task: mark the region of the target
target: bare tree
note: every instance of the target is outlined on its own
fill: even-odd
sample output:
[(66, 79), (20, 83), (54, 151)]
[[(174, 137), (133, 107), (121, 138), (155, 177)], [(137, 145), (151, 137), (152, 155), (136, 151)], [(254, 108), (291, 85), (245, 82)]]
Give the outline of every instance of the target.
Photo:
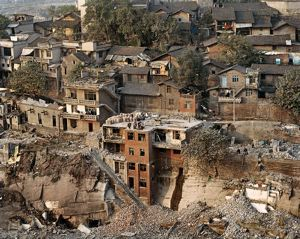
[(193, 136), (188, 144), (183, 148), (184, 166), (187, 171), (191, 169), (200, 173), (206, 173), (210, 170), (213, 169), (215, 173), (216, 178), (218, 176), (218, 172), (217, 167), (221, 161), (225, 159), (228, 154), (229, 139), (225, 136), (220, 134), (217, 130), (208, 128), (198, 128), (193, 134)]

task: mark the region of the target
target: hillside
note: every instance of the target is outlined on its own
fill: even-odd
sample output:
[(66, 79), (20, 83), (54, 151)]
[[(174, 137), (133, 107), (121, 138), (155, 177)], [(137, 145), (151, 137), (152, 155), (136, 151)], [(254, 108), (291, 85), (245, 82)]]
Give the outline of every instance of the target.
[(54, 6), (60, 5), (75, 4), (75, 0), (60, 0), (62, 1), (54, 0), (0, 0), (0, 14), (3, 14), (7, 15), (17, 13), (25, 13), (37, 16), (45, 17), (46, 11), (47, 8), (52, 5), (56, 5)]

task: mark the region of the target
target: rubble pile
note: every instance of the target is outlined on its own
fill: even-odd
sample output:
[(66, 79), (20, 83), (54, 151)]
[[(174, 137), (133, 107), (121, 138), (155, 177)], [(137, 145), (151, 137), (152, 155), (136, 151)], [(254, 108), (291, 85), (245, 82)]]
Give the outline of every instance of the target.
[(89, 228), (85, 225), (81, 225), (76, 229), (71, 229), (56, 221), (50, 222), (40, 217), (37, 224), (35, 215), (33, 213), (28, 222), (21, 221), (9, 231), (0, 228), (0, 238), (31, 238), (35, 237), (62, 238), (130, 238), (134, 239), (139, 238), (165, 238), (176, 239), (201, 238), (205, 239), (230, 238), (254, 238), (269, 239), (273, 238), (292, 239), (296, 239), (300, 232), (300, 219), (292, 216), (284, 212), (272, 210), (266, 214), (260, 213), (253, 207), (248, 199), (241, 194), (234, 196), (224, 204), (215, 208), (209, 207), (204, 203), (199, 202), (193, 203), (179, 213), (166, 208), (156, 205), (143, 209), (133, 205), (125, 207), (116, 213), (111, 220), (104, 225), (97, 227)]
[(300, 160), (300, 144), (293, 144), (289, 142), (286, 142), (277, 140), (273, 140), (269, 141), (265, 140), (266, 141), (261, 141), (255, 142), (251, 145), (241, 145), (239, 144), (231, 146), (230, 149), (232, 152), (236, 152), (239, 154), (245, 154), (250, 156), (254, 156), (259, 159), (265, 158), (263, 159), (278, 160)]

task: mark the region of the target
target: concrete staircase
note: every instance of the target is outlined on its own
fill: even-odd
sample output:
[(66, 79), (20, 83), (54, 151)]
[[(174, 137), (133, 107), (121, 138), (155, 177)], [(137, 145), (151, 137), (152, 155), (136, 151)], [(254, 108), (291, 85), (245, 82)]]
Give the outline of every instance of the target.
[(132, 200), (137, 206), (141, 208), (145, 208), (145, 206), (139, 198), (127, 185), (122, 179), (118, 177), (108, 165), (104, 162), (101, 154), (102, 153), (95, 149), (93, 149), (90, 153), (89, 155), (91, 156), (94, 162), (98, 165), (100, 169), (106, 173), (114, 182), (116, 184), (121, 187), (124, 191)]

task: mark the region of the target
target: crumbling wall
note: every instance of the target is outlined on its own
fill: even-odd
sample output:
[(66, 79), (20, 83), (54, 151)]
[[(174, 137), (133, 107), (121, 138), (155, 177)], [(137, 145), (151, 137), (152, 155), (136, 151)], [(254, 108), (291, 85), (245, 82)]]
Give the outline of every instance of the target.
[[(276, 198), (272, 202), (269, 196), (265, 198), (268, 203), (280, 209), (286, 210), (294, 215), (299, 216), (300, 181), (300, 161), (294, 160), (262, 160), (265, 169), (262, 172), (258, 166), (258, 160), (252, 157), (245, 157), (241, 155), (232, 155), (218, 165), (218, 177), (214, 177), (214, 169), (207, 168), (206, 170), (202, 171), (189, 170), (186, 172), (183, 186), (182, 199), (179, 205), (179, 210), (185, 208), (193, 202), (199, 201), (203, 201), (212, 206), (219, 205), (225, 202), (227, 196), (231, 195), (236, 190), (246, 191), (246, 196), (247, 194), (246, 188), (248, 184), (265, 184), (270, 186), (269, 193)], [(258, 187), (257, 190), (263, 191), (261, 187)], [(269, 180), (271, 176), (273, 180)]]
[(10, 165), (6, 170), (6, 188), (21, 193), (29, 204), (39, 211), (52, 211), (57, 217), (61, 215), (75, 226), (87, 220), (98, 220), (102, 223), (107, 221), (114, 209), (114, 201), (115, 197), (114, 188), (111, 182), (97, 166), (93, 165), (90, 159), (82, 153), (69, 154), (55, 150), (53, 151), (47, 147), (45, 148), (38, 145), (27, 145), (21, 149), (21, 159), (18, 164)]

